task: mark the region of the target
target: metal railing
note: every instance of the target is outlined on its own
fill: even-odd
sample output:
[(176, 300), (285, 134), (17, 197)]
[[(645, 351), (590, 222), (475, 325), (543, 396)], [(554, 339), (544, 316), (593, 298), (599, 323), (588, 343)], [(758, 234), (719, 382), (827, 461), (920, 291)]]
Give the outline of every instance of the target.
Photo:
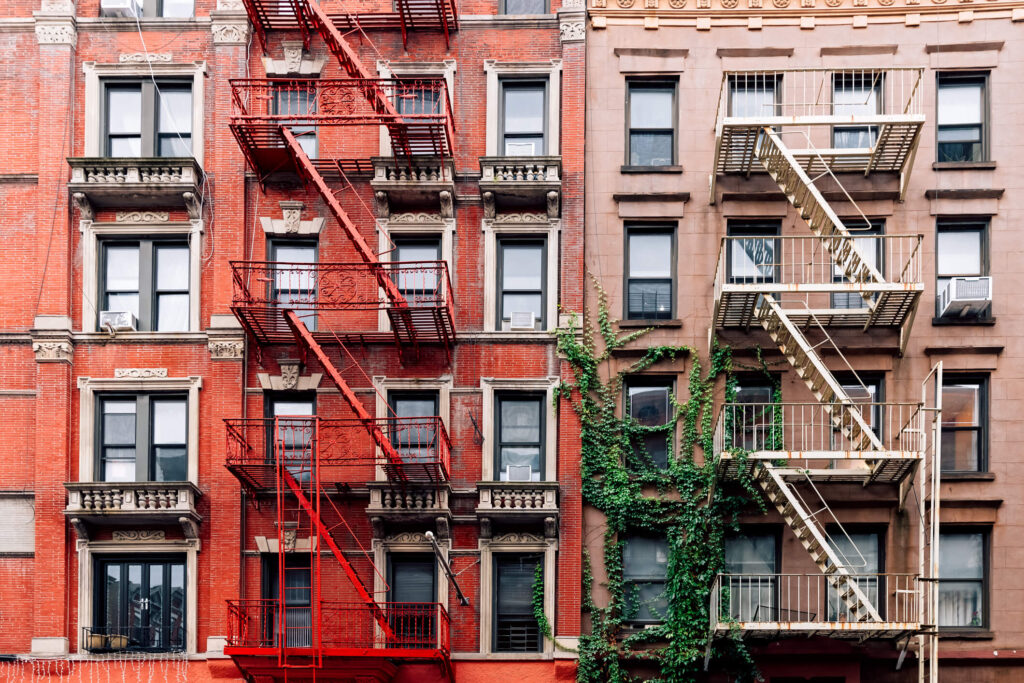
[[(778, 119), (802, 118), (799, 124), (817, 123), (836, 124), (836, 119), (843, 118), (855, 122), (870, 122), (871, 117), (922, 115), (924, 111), (922, 85), (923, 67), (882, 67), (857, 69), (807, 68), (773, 70), (725, 71), (723, 75), (716, 115), (716, 126), (721, 127), (727, 118), (736, 123), (763, 121), (781, 125), (787, 122)], [(819, 121), (807, 120), (812, 117), (823, 119)]]
[[(278, 599), (228, 600), (228, 629), (227, 646), (241, 648), (281, 648), (282, 639), (287, 648), (309, 649), (353, 648), (374, 649), (438, 650), (445, 655), (450, 654), (450, 620), (446, 609), (440, 603), (401, 603), (387, 602), (372, 604), (323, 601), (317, 605), (282, 605)], [(379, 626), (374, 616), (378, 608), (382, 612), (391, 630), (390, 636)]]
[(921, 453), (925, 449), (924, 418), (920, 403), (872, 402), (859, 402), (842, 407), (838, 404), (827, 406), (817, 402), (802, 403), (726, 403), (720, 409), (714, 434), (714, 453), (721, 453), (736, 448), (776, 457), (839, 459), (841, 453), (875, 450), (863, 435), (858, 436), (860, 423), (855, 420), (850, 411), (857, 411), (888, 452)]
[[(730, 622), (738, 622), (743, 626), (767, 624), (780, 629), (805, 627), (846, 629), (859, 624), (869, 629), (881, 624), (899, 624), (912, 625), (918, 623), (918, 593), (920, 586), (917, 575), (892, 573), (868, 573), (850, 574), (848, 579), (835, 579), (836, 575), (778, 573), (774, 574), (719, 574), (712, 586), (710, 610), (712, 629), (729, 627)], [(838, 581), (854, 581), (873, 604), (881, 618), (881, 622), (856, 620), (842, 600), (834, 584)]]
[[(314, 467), (320, 467), (319, 477), (321, 481), (344, 481), (352, 478), (373, 479), (372, 466), (381, 466), (389, 476), (405, 480), (447, 480), (450, 472), (451, 441), (442, 419), (438, 416), (374, 418), (372, 423), (393, 446), (402, 462), (391, 463), (378, 451), (364, 423), (357, 419), (336, 419), (301, 416), (281, 416), (273, 418), (227, 419), (227, 467), (234, 469), (272, 469), (279, 460), (299, 482), (313, 479)], [(261, 473), (259, 479), (266, 482), (266, 473)], [(357, 472), (345, 471), (357, 467)]]
[(88, 652), (95, 653), (130, 652), (166, 652), (183, 651), (185, 647), (185, 630), (183, 622), (167, 626), (95, 626), (82, 628), (82, 648)]

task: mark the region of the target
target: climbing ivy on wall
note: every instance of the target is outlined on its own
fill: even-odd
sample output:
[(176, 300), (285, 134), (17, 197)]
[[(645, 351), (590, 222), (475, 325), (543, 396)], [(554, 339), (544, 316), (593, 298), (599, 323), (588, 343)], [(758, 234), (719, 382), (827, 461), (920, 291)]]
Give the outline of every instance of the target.
[[(714, 345), (705, 370), (695, 350), (684, 346), (651, 346), (636, 361), (619, 372), (611, 372), (611, 353), (643, 337), (649, 330), (617, 334), (610, 318), (605, 294), (600, 289), (595, 321), (583, 320), (581, 333), (577, 321), (556, 332), (558, 350), (570, 363), (574, 379), (562, 384), (555, 399), (570, 402), (581, 423), (581, 476), (584, 501), (605, 514), (604, 560), (610, 601), (606, 607), (595, 606), (591, 594), (592, 574), (589, 555), (584, 557), (584, 609), (591, 615), (591, 633), (580, 637), (578, 680), (587, 683), (633, 681), (628, 661), (660, 669), (660, 680), (683, 683), (698, 679), (703, 669), (709, 630), (709, 602), (713, 582), (724, 567), (724, 541), (728, 530), (736, 528), (738, 515), (752, 501), (761, 500), (749, 476), (734, 486), (717, 486), (713, 456), (714, 387), (717, 379), (726, 378), (727, 399), (735, 393), (730, 349)], [(628, 593), (623, 578), (623, 536), (646, 534), (668, 536), (667, 607), (659, 625), (631, 632), (627, 627), (639, 597)], [(672, 396), (673, 413), (667, 426), (647, 427), (617, 413), (625, 376), (646, 370), (660, 361), (672, 361), (688, 353), (692, 359), (688, 380), (688, 398)], [(741, 681), (758, 678), (752, 659), (738, 637), (715, 642), (710, 653), (717, 670), (725, 670)], [(642, 444), (652, 434), (663, 434), (669, 445), (668, 468), (654, 465)], [(673, 441), (679, 424), (681, 435), (678, 444)]]

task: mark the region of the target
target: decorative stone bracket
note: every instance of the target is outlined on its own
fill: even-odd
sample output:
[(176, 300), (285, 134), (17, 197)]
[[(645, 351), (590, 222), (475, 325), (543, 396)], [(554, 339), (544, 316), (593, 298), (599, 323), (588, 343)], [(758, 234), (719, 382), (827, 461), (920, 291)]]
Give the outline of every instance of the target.
[(261, 217), (260, 220), (263, 231), (269, 235), (295, 235), (299, 236), (312, 235), (318, 235), (325, 224), (325, 217), (317, 217), (306, 221), (301, 218), (305, 205), (302, 201), (280, 201), (279, 205), (282, 211), (282, 219), (276, 219)]
[(327, 56), (315, 57), (307, 55), (304, 51), (302, 41), (282, 41), (283, 59), (275, 59), (264, 56), (263, 60), (267, 77), (292, 76), (312, 77), (320, 75), (327, 60)]
[(319, 385), (324, 373), (312, 373), (307, 376), (301, 376), (301, 361), (294, 359), (278, 359), (281, 375), (271, 375), (267, 373), (256, 373), (261, 386), (264, 390), (283, 391), (302, 391), (315, 390)]
[(35, 318), (33, 328), (30, 332), (32, 339), (32, 346), (36, 361), (41, 363), (54, 362), (71, 363), (73, 358), (72, 325), (70, 317), (58, 315), (42, 315)]

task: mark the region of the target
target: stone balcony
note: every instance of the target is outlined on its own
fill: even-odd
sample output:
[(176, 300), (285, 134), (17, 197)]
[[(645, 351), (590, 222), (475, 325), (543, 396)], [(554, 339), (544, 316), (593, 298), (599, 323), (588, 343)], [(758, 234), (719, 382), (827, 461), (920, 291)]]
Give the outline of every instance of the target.
[(558, 500), (559, 482), (479, 482), (477, 486), (478, 492), (478, 504), (475, 512), (483, 528), (489, 528), (492, 522), (503, 523), (532, 523), (543, 522), (546, 530), (555, 527), (559, 513)]
[(397, 159), (393, 157), (374, 157), (372, 161), (373, 171), (371, 186), (374, 191), (377, 214), (381, 217), (388, 217), (392, 210), (420, 209), (438, 207), (443, 218), (453, 218), (453, 201), (455, 196), (454, 161), (450, 158), (426, 157), (411, 157), (407, 159)]
[(73, 482), (64, 484), (68, 494), (68, 505), (64, 513), (81, 538), (88, 538), (90, 527), (180, 524), (187, 538), (196, 538), (201, 518), (196, 509), (196, 502), (200, 495), (199, 489), (190, 482)]
[(204, 174), (198, 162), (192, 157), (170, 158), (117, 158), (96, 157), (92, 158), (67, 158), (71, 173), (68, 189), (84, 217), (91, 218), (96, 208), (130, 209), (186, 209), (191, 219), (200, 219)]
[(400, 486), (390, 482), (373, 482), (368, 484), (369, 492), (369, 503), (366, 510), (377, 537), (384, 537), (384, 527), (409, 523), (420, 524), (431, 522), (437, 526), (439, 537), (447, 537), (452, 515), (449, 502), (450, 490), (447, 485), (432, 485), (409, 483)]
[(527, 157), (504, 156), (500, 157), (480, 157), (481, 176), (479, 183), (486, 218), (493, 218), (498, 211), (514, 211), (545, 210), (549, 218), (557, 218), (560, 214), (561, 176), (561, 156), (542, 156)]

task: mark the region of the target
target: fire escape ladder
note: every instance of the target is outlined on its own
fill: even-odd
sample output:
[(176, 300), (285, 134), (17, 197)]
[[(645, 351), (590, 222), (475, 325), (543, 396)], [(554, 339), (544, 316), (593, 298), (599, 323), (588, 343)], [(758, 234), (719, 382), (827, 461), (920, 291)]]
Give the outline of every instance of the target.
[[(800, 213), (802, 219), (807, 222), (813, 234), (822, 239), (823, 245), (844, 277), (856, 284), (885, 284), (884, 278), (874, 266), (866, 260), (847, 229), (802, 167), (782, 141), (778, 133), (767, 126), (762, 131), (757, 144), (757, 157), (789, 201)], [(880, 301), (872, 292), (861, 291), (860, 295), (873, 315)]]
[(822, 530), (784, 478), (785, 474), (796, 471), (777, 467), (769, 462), (761, 466), (758, 481), (766, 496), (795, 534), (825, 576), (827, 581), (856, 622), (881, 622), (882, 618), (868, 596), (858, 583), (857, 577), (851, 574), (845, 563), (845, 559), (833, 549)]

